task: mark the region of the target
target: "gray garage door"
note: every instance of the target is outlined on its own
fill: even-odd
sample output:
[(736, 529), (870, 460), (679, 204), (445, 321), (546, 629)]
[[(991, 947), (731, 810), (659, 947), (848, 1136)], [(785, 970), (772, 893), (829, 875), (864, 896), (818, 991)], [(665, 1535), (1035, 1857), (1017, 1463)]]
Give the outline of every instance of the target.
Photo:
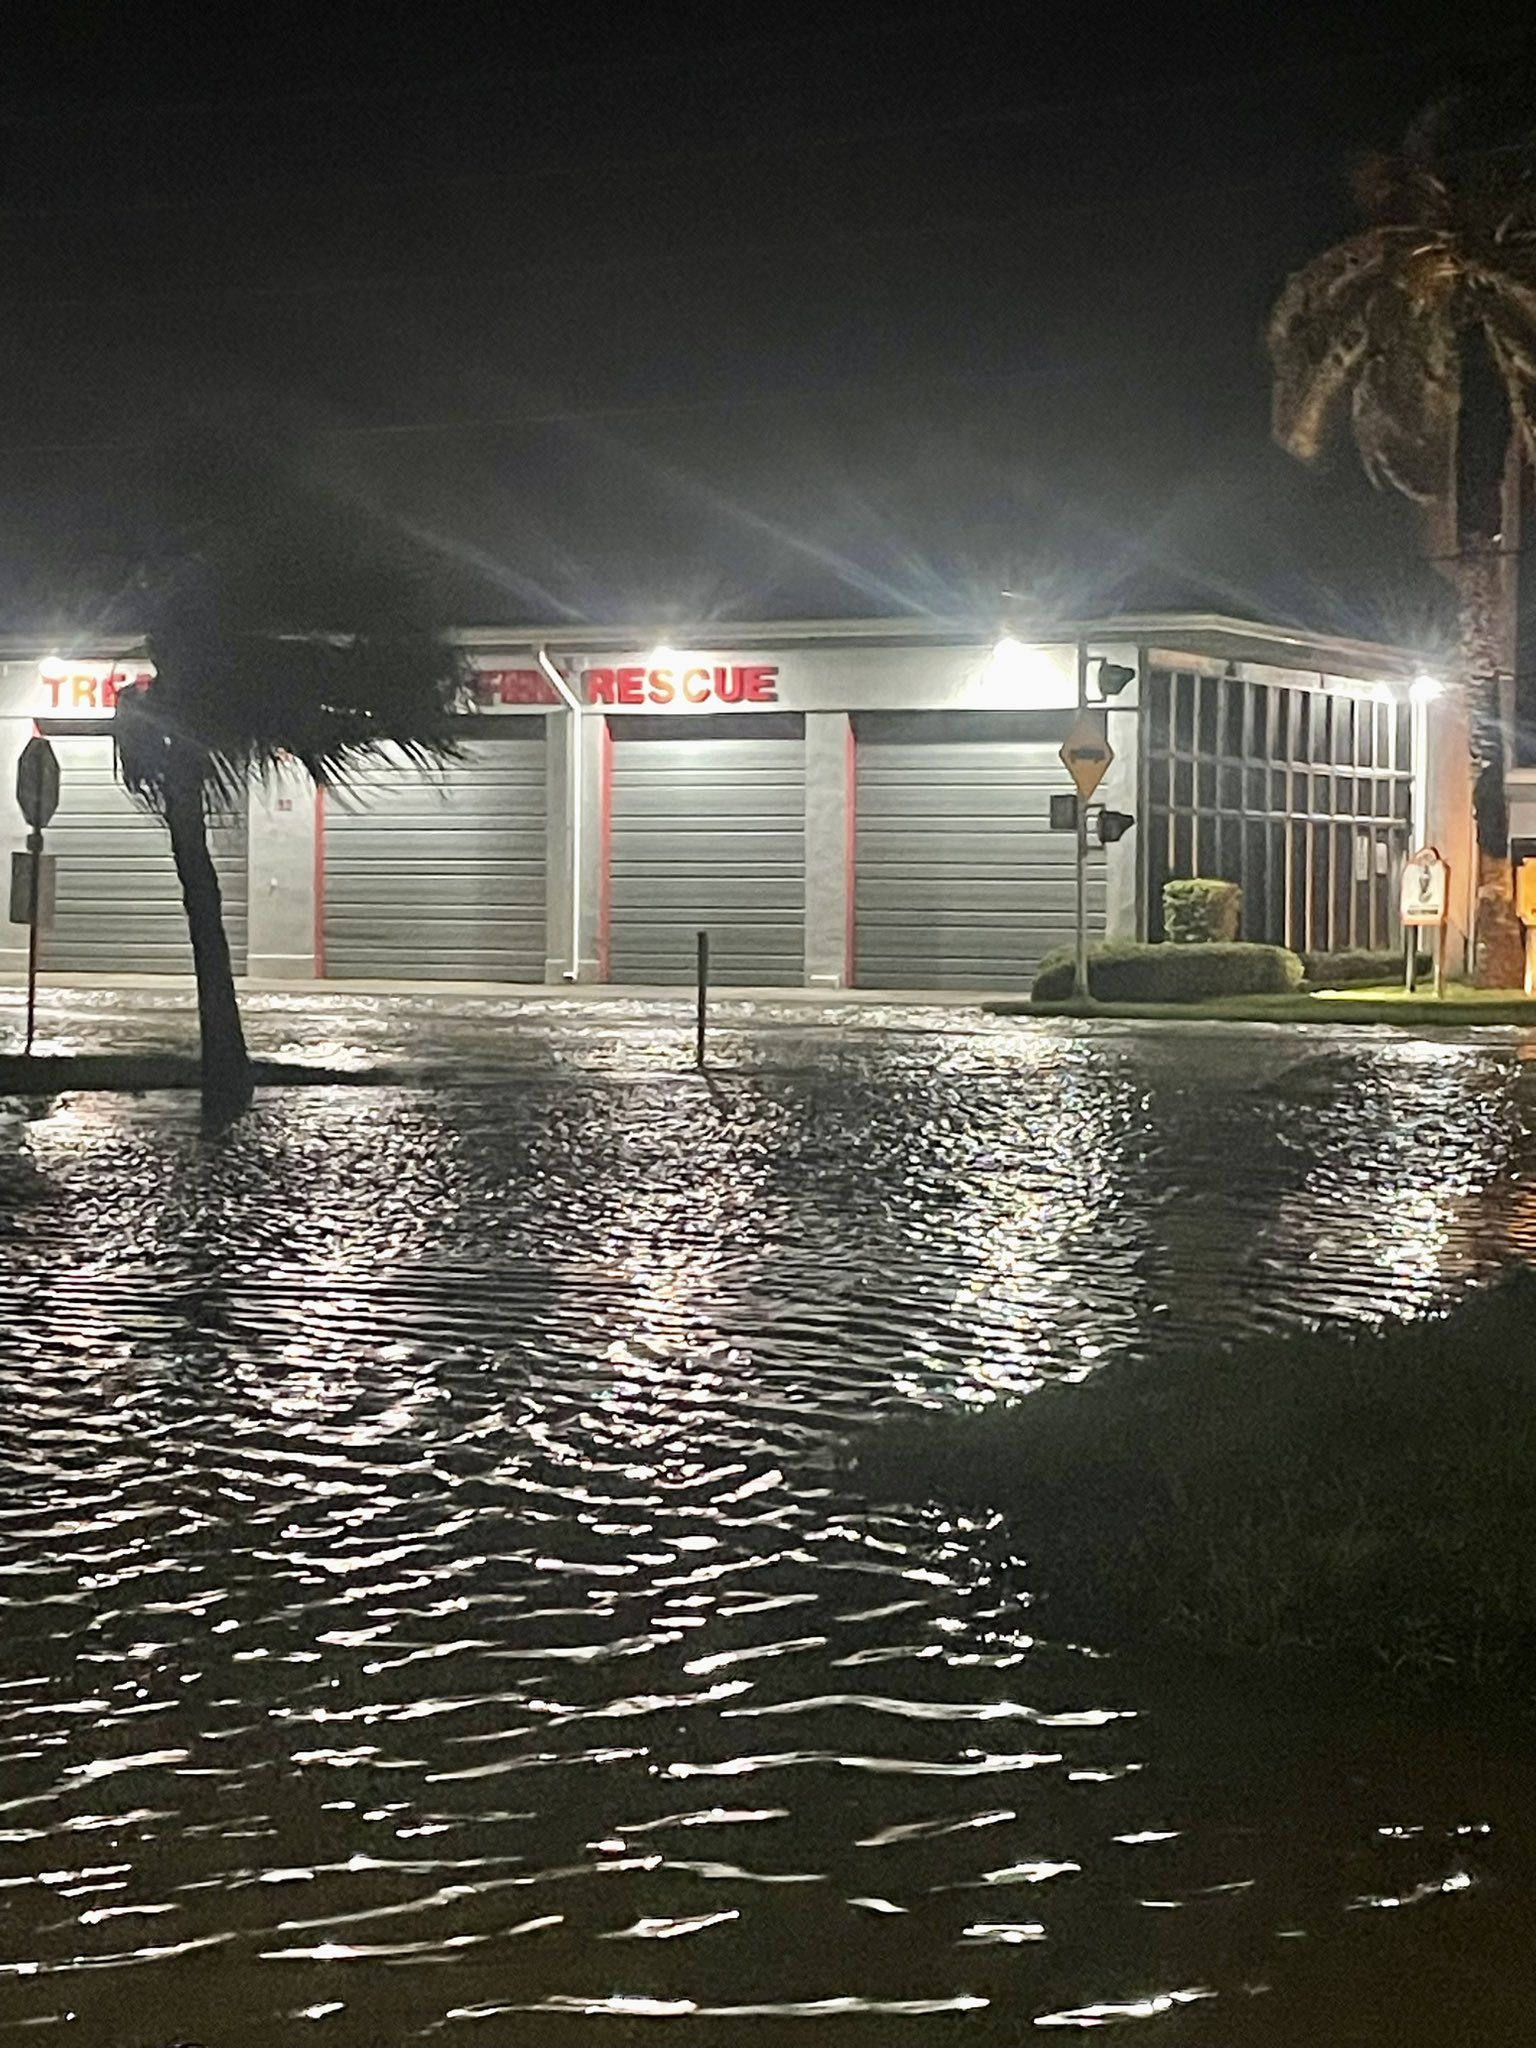
[(679, 721), (613, 720), (609, 978), (627, 983), (679, 983), (694, 979), (697, 931), (711, 934), (711, 978), (725, 985), (804, 983), (804, 742), (801, 721), (767, 714), (711, 717), (709, 736), (677, 737)]
[[(1071, 940), (1075, 931), (1074, 836), (1048, 830), (1048, 797), (1069, 788), (1054, 742), (933, 738), (933, 722), (861, 720), (857, 746), (855, 981), (863, 987), (1025, 988), (1046, 951)], [(1105, 912), (1103, 854), (1094, 845), (1089, 866), (1089, 931), (1102, 936)]]
[[(44, 970), (53, 973), (191, 973), (192, 961), (184, 912), (167, 833), (161, 823), (130, 798), (116, 778), (114, 749), (110, 736), (54, 736), (61, 774), (61, 807), (47, 835), (48, 850), (57, 856), (57, 920), (41, 941)], [(224, 899), (225, 919), (235, 972), (245, 971), (247, 916), (246, 822), (243, 815), (215, 820), (209, 832)]]
[(506, 720), (518, 733), (466, 742), (461, 758), (433, 772), (393, 763), (368, 770), (346, 797), (328, 796), (324, 813), (324, 968), (328, 977), (542, 982), (546, 968), (546, 751), (542, 716)]

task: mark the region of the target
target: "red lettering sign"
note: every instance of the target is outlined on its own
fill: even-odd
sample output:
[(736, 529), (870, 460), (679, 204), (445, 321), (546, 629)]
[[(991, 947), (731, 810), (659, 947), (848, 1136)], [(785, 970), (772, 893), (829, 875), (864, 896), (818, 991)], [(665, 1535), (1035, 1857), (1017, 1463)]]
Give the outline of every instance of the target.
[(471, 683), (476, 702), (484, 706), (551, 705), (560, 702), (559, 695), (539, 668), (477, 669)]
[(778, 701), (778, 666), (769, 664), (742, 664), (729, 666), (649, 669), (633, 666), (614, 669), (594, 668), (584, 671), (585, 700), (591, 704), (629, 707), (722, 704), (772, 704)]
[(124, 690), (143, 690), (153, 679), (153, 670), (123, 671), (101, 663), (82, 664), (71, 668), (62, 663), (48, 662), (39, 669), (39, 684), (45, 700), (40, 708), (43, 713), (99, 715), (113, 712)]

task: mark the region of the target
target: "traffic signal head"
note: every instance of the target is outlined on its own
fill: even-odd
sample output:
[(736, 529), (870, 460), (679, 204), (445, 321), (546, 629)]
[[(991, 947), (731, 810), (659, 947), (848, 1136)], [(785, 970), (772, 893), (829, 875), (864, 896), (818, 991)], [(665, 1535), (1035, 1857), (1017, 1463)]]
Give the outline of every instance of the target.
[(1102, 807), (1097, 814), (1097, 832), (1100, 845), (1108, 845), (1116, 842), (1133, 827), (1135, 820), (1132, 815)]
[(1101, 660), (1098, 670), (1098, 685), (1100, 696), (1106, 699), (1118, 697), (1136, 677), (1136, 668)]

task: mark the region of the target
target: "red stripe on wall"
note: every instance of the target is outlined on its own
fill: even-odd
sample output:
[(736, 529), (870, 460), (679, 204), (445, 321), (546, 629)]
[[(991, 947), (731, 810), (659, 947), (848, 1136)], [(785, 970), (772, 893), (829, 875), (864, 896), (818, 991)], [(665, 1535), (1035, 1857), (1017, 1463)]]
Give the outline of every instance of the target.
[(324, 789), (317, 785), (315, 792), (313, 878), (314, 912), (313, 946), (314, 952), (314, 971), (317, 978), (326, 978), (325, 916), (326, 898), (325, 828), (326, 822)]
[(598, 981), (606, 983), (610, 977), (613, 736), (610, 721), (605, 717), (601, 722), (600, 763), (598, 915), (596, 962)]

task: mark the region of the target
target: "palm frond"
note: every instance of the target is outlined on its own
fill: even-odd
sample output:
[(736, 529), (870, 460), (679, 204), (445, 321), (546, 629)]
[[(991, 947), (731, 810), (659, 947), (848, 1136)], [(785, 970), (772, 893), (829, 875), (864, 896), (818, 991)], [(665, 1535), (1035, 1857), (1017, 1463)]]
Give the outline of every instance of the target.
[(1420, 305), (1403, 291), (1382, 291), (1371, 304), (1367, 326), (1368, 344), (1352, 386), (1350, 426), (1363, 466), (1374, 484), (1388, 486), (1418, 503), (1428, 503), (1445, 493), (1450, 477), (1460, 393), (1454, 327), (1446, 305)]
[(1274, 373), (1272, 424), (1275, 439), (1290, 452), (1310, 461), (1320, 450), (1331, 409), (1348, 386), (1367, 348), (1366, 315), (1373, 295), (1381, 289), (1402, 249), (1401, 238), (1374, 230), (1332, 248), (1290, 277), (1274, 307), (1266, 335)]
[(119, 706), (119, 745), (125, 779), (145, 803), (162, 807), (171, 783), (194, 772), (209, 804), (228, 804), (256, 776), (296, 762), (319, 784), (341, 784), (366, 757), (391, 749), (420, 764), (450, 758), (457, 750), (456, 721), (468, 704), (469, 664), (446, 638), (421, 575), (380, 521), (245, 447), (210, 451), (200, 444), (171, 465), (165, 487), (174, 507), (165, 524), (177, 540), (152, 577), (152, 623), (145, 639), (156, 679), (133, 703)]

